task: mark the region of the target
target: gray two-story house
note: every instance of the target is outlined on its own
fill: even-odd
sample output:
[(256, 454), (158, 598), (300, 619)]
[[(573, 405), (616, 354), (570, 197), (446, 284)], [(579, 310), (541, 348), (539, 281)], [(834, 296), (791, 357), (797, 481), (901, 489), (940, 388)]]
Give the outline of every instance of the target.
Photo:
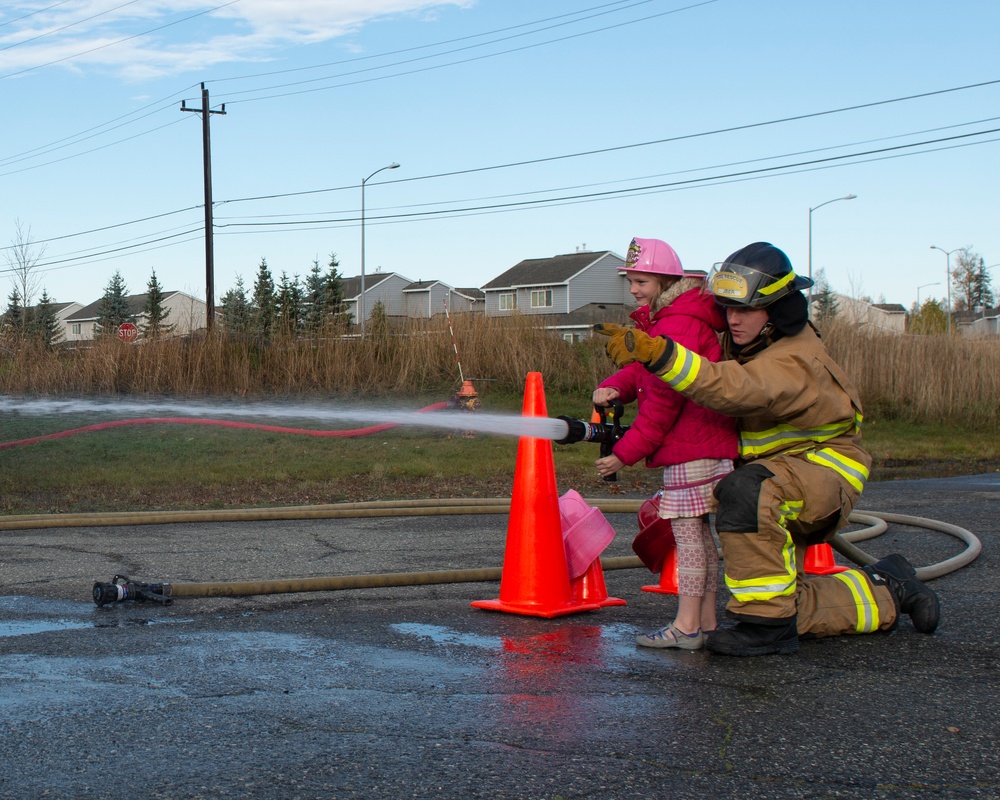
[(485, 297), (485, 312), (487, 316), (508, 316), (516, 313), (546, 316), (545, 325), (560, 333), (568, 342), (589, 338), (594, 322), (621, 322), (634, 307), (624, 275), (617, 270), (624, 265), (624, 258), (610, 251), (579, 251), (574, 253), (522, 261), (482, 287)]

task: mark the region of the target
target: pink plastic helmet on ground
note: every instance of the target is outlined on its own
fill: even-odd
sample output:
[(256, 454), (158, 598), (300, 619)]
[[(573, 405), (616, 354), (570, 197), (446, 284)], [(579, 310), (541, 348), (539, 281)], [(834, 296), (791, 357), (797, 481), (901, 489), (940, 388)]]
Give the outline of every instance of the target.
[(684, 275), (682, 264), (677, 254), (671, 246), (664, 241), (653, 239), (633, 238), (628, 249), (624, 266), (619, 268), (620, 271), (633, 271), (680, 277)]

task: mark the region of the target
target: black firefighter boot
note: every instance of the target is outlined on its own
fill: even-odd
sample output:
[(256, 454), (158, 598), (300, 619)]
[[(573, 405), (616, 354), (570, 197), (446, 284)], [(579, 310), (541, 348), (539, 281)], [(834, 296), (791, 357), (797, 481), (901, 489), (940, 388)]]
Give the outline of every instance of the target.
[(756, 656), (772, 654), (795, 654), (798, 650), (797, 617), (773, 619), (754, 616), (752, 621), (746, 618), (742, 619), (734, 627), (718, 629), (708, 634), (705, 647), (711, 652), (734, 656)]
[(886, 585), (892, 592), (900, 612), (909, 615), (914, 628), (919, 632), (929, 634), (934, 632), (939, 622), (940, 610), (939, 601), (934, 591), (919, 581), (914, 568), (902, 555), (894, 554), (862, 568), (876, 584)]

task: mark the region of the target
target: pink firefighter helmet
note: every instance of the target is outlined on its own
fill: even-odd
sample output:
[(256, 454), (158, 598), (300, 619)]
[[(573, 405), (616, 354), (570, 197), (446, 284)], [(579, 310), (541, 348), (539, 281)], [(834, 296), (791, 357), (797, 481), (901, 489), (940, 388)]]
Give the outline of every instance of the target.
[(624, 267), (619, 267), (619, 271), (634, 271), (680, 277), (684, 275), (684, 271), (680, 259), (672, 247), (664, 241), (653, 239), (633, 238), (628, 249)]

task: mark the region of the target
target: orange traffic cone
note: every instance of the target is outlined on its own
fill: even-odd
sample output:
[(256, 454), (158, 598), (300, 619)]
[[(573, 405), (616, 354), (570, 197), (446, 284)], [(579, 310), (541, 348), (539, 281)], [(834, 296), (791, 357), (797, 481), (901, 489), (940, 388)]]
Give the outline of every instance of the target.
[(807, 546), (804, 558), (804, 572), (809, 575), (828, 575), (848, 571), (849, 568), (837, 565), (834, 560), (832, 547), (826, 542)]
[(606, 586), (600, 559), (596, 558), (588, 568), (586, 572), (571, 581), (571, 590), (574, 601), (586, 603), (595, 603), (602, 607), (627, 605), (626, 600), (614, 597), (609, 597)]
[[(471, 603), (473, 607), (549, 618), (599, 608), (601, 604), (591, 601), (574, 600), (571, 590), (559, 508), (552, 444), (550, 440), (522, 436), (519, 440), (499, 598), (495, 600), (478, 600)], [(523, 416), (548, 417), (541, 373), (528, 373), (522, 412)]]
[(678, 559), (676, 546), (672, 546), (667, 552), (660, 575), (660, 582), (656, 585), (647, 585), (642, 587), (642, 591), (678, 595)]

